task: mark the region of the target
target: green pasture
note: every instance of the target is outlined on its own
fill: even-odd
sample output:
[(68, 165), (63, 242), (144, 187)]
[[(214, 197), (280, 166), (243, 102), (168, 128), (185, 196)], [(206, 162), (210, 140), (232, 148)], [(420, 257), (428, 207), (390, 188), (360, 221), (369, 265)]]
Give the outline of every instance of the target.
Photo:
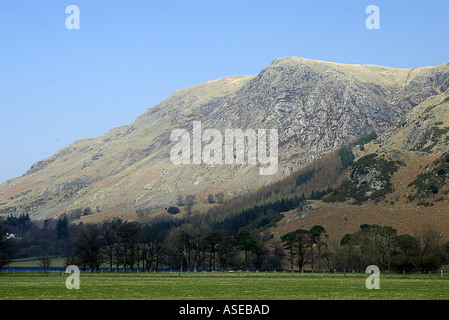
[(439, 274), (429, 275), (398, 275), (380, 274), (380, 289), (367, 289), (365, 284), (368, 274), (311, 274), (269, 273), (156, 273), (80, 273), (80, 289), (67, 289), (65, 284), (68, 275), (57, 272), (46, 274), (39, 272), (0, 272), (0, 300), (87, 300), (209, 300), (364, 300), (449, 300), (449, 274), (442, 278)]

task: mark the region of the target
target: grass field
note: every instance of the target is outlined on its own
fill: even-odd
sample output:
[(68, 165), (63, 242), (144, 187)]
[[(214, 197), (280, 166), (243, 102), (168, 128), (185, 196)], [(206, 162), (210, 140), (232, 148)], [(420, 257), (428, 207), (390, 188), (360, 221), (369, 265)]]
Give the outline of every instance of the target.
[(438, 275), (380, 275), (380, 289), (367, 289), (365, 285), (367, 274), (316, 274), (256, 273), (204, 273), (190, 274), (166, 273), (150, 274), (80, 273), (80, 289), (67, 290), (65, 283), (68, 275), (56, 273), (47, 275), (37, 272), (0, 272), (0, 300), (312, 300), (449, 300), (449, 275), (442, 278)]
[[(13, 261), (8, 264), (8, 267), (14, 268), (15, 267), (40, 267), (40, 261), (36, 258), (38, 257), (28, 257), (30, 258), (17, 259), (11, 260)], [(50, 258), (51, 263), (50, 266), (53, 267), (63, 268), (66, 264), (66, 258), (64, 257), (54, 257)]]

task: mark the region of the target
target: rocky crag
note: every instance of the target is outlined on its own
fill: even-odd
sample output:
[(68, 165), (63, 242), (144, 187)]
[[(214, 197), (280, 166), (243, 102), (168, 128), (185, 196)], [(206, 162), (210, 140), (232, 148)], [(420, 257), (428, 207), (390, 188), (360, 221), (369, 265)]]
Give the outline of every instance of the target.
[(449, 89), (421, 102), (382, 135), (363, 145), (352, 145), (351, 150), (354, 156), (353, 164), (349, 168), (345, 179), (340, 186), (318, 201), (308, 201), (309, 213), (288, 212), (273, 231), (280, 234), (293, 230), (299, 226), (307, 228), (317, 224), (325, 226), (329, 233), (341, 238), (346, 234), (356, 232), (361, 224), (375, 224), (391, 226), (401, 233), (418, 235), (426, 230), (435, 230), (445, 237), (449, 236), (449, 155)]
[[(229, 197), (253, 189), (284, 177), (359, 136), (374, 131), (380, 135), (378, 149), (399, 150), (388, 154), (392, 156), (402, 150), (418, 152), (433, 152), (444, 145), (442, 136), (447, 125), (440, 117), (445, 111), (438, 106), (444, 105), (449, 84), (449, 63), (434, 67), (403, 69), (366, 65), (349, 65), (291, 57), (277, 59), (256, 75), (233, 76), (207, 82), (190, 88), (179, 90), (156, 106), (150, 108), (129, 125), (116, 128), (98, 137), (79, 140), (51, 156), (33, 165), (23, 176), (9, 180), (0, 186), (0, 215), (29, 213), (33, 219), (53, 218), (69, 210), (90, 208), (89, 212), (134, 212), (138, 209), (159, 208), (175, 203), (177, 195), (195, 194), (198, 201), (206, 201), (207, 195), (222, 192)], [(225, 164), (174, 165), (170, 160), (170, 152), (175, 143), (169, 139), (174, 129), (185, 129), (191, 132), (194, 121), (201, 121), (203, 129), (216, 129), (224, 133), (225, 129), (277, 129), (279, 137), (278, 169), (275, 175), (260, 176), (259, 165)], [(361, 184), (375, 182), (377, 169), (365, 180), (354, 177)], [(376, 194), (375, 189), (382, 189), (379, 183), (373, 190), (364, 190), (365, 196)]]

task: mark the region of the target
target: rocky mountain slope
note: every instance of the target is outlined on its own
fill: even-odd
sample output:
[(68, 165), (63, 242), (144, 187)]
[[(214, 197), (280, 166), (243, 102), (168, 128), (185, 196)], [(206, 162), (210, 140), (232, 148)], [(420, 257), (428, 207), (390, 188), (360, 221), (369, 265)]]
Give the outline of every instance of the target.
[[(256, 75), (233, 76), (207, 82), (190, 88), (179, 90), (156, 106), (150, 108), (129, 125), (116, 128), (98, 137), (79, 140), (51, 156), (33, 165), (23, 176), (9, 180), (0, 186), (0, 215), (29, 213), (33, 219), (48, 219), (70, 210), (90, 208), (93, 214), (128, 213), (144, 208), (162, 208), (175, 202), (177, 195), (195, 194), (197, 201), (205, 201), (208, 194), (222, 192), (229, 196), (246, 192), (280, 179), (346, 143), (373, 130), (380, 134), (386, 133), (379, 147), (401, 150), (422, 149), (426, 152), (440, 147), (439, 142), (428, 144), (427, 139), (432, 136), (439, 141), (441, 127), (429, 121), (420, 123), (421, 127), (407, 126), (419, 112), (415, 109), (449, 89), (449, 62), (439, 66), (411, 69), (399, 69), (366, 65), (348, 65), (290, 57), (277, 59)], [(202, 129), (216, 129), (224, 134), (226, 129), (277, 129), (279, 137), (278, 169), (276, 175), (259, 175), (259, 164), (197, 164), (175, 165), (170, 160), (170, 151), (176, 143), (169, 140), (174, 129), (192, 130), (194, 121), (201, 121)], [(408, 138), (397, 148), (400, 134)], [(389, 129), (402, 118), (402, 124)]]
[(449, 90), (442, 93), (426, 99), (409, 112), (380, 137), (360, 147), (355, 145), (352, 150), (355, 156), (354, 163), (348, 171), (346, 180), (335, 190), (320, 200), (307, 202), (307, 212), (290, 211), (273, 231), (282, 234), (300, 227), (309, 228), (315, 224), (323, 225), (338, 240), (345, 234), (355, 232), (361, 224), (377, 224), (394, 227), (398, 232), (416, 235), (426, 230), (432, 229), (442, 234), (446, 240), (449, 234)]

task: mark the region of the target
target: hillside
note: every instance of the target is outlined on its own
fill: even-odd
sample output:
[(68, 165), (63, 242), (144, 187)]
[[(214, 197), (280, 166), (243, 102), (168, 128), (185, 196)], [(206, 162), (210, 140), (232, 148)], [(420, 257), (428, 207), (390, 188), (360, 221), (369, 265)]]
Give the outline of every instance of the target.
[[(32, 219), (39, 220), (57, 217), (61, 213), (89, 208), (88, 214), (105, 218), (113, 214), (133, 215), (139, 209), (147, 209), (150, 214), (175, 203), (178, 195), (196, 194), (196, 202), (205, 202), (208, 194), (224, 193), (226, 199), (251, 191), (288, 177), (294, 172), (359, 137), (373, 131), (382, 135), (380, 144), (370, 143), (358, 157), (380, 150), (383, 154), (396, 156), (396, 150), (410, 154), (408, 161), (417, 161), (424, 167), (436, 159), (445, 147), (439, 131), (448, 126), (442, 115), (445, 102), (427, 111), (430, 102), (445, 98), (444, 92), (449, 88), (449, 63), (435, 67), (401, 69), (364, 65), (348, 65), (290, 57), (277, 59), (256, 75), (229, 76), (177, 91), (159, 104), (150, 108), (129, 125), (114, 129), (98, 137), (79, 140), (51, 156), (33, 165), (23, 176), (9, 180), (0, 186), (0, 215), (29, 213)], [(200, 121), (203, 129), (216, 129), (223, 133), (227, 129), (277, 129), (279, 137), (278, 171), (275, 175), (259, 175), (259, 165), (215, 164), (175, 165), (170, 160), (170, 151), (175, 143), (169, 140), (172, 131), (179, 128), (188, 130), (191, 134), (194, 121)], [(419, 114), (433, 115), (433, 121), (420, 120), (424, 130), (411, 122), (417, 121)], [(436, 145), (426, 143), (428, 137), (434, 137)], [(336, 206), (332, 203), (320, 203), (322, 208)], [(424, 151), (430, 154), (420, 156)]]
[(361, 147), (357, 145), (352, 148), (355, 158), (341, 186), (320, 200), (308, 200), (308, 211), (302, 214), (295, 210), (288, 212), (272, 231), (281, 234), (300, 228), (309, 228), (315, 224), (323, 225), (334, 238), (340, 240), (344, 234), (355, 232), (361, 224), (377, 224), (394, 227), (399, 233), (418, 234), (425, 229), (432, 229), (442, 233), (445, 238), (449, 237), (449, 187), (448, 183), (449, 173), (449, 92), (447, 91), (426, 100), (415, 107), (383, 135)]

